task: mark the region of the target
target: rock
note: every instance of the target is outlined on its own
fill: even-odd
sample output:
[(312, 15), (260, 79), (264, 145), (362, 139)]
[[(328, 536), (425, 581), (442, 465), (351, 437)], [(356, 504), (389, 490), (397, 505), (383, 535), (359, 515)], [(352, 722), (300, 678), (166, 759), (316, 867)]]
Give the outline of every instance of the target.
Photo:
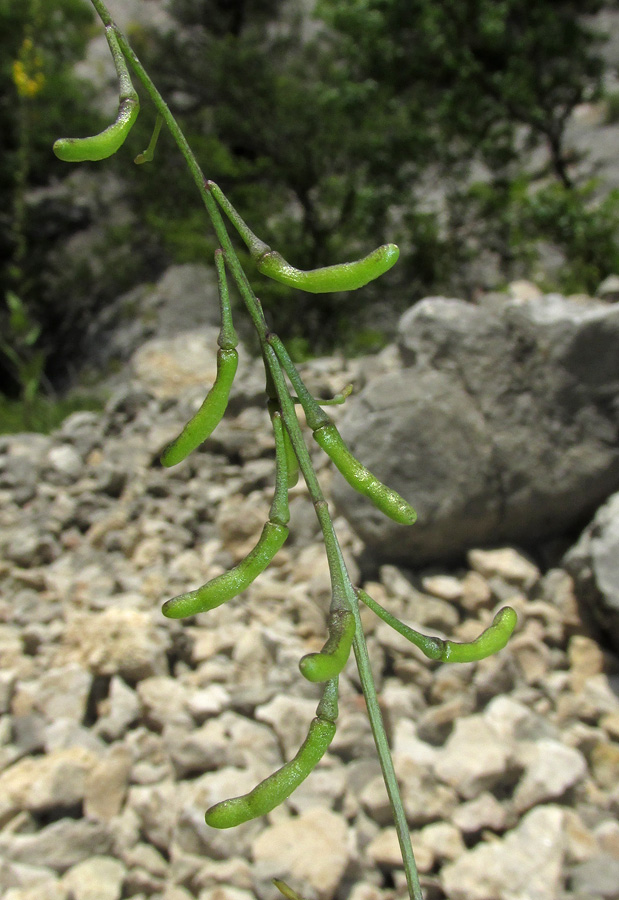
[(564, 561), (566, 567), (574, 578), (576, 593), (586, 620), (596, 628), (603, 640), (607, 640), (615, 650), (619, 651), (619, 493), (615, 493), (597, 512), (591, 523), (584, 531), (576, 544), (566, 555)]
[(563, 854), (563, 812), (559, 806), (542, 806), (528, 813), (516, 828), (502, 839), (483, 844), (463, 854), (454, 862), (444, 867), (441, 873), (441, 885), (451, 900), (556, 900), (560, 889)]
[(497, 832), (505, 830), (507, 819), (505, 810), (496, 798), (490, 792), (484, 792), (477, 797), (457, 807), (452, 816), (452, 821), (464, 835), (479, 833), (486, 829)]
[(297, 818), (267, 828), (253, 841), (252, 852), (255, 860), (263, 869), (294, 884), (302, 880), (306, 882), (317, 892), (319, 897), (328, 900), (334, 896), (349, 861), (347, 826), (344, 819), (329, 810), (317, 807), (306, 812)]
[(470, 548), (516, 542), (526, 547), (574, 528), (619, 486), (619, 448), (616, 443), (617, 413), (609, 400), (617, 394), (619, 377), (619, 310), (602, 303), (575, 304), (554, 294), (528, 302), (504, 301), (500, 306), (476, 307), (460, 301), (435, 298), (419, 302), (401, 318), (398, 339), (404, 370), (371, 380), (359, 395), (348, 402), (340, 430), (357, 458), (415, 505), (419, 520), (410, 530), (391, 523), (338, 477), (332, 486), (337, 503), (374, 556), (411, 565), (456, 558)]
[(41, 531), (37, 527), (29, 526), (18, 527), (12, 530), (5, 540), (4, 555), (6, 559), (20, 566), (27, 568), (48, 564), (54, 561), (60, 554), (60, 547), (52, 535)]
[(59, 718), (69, 719), (76, 723), (81, 723), (85, 717), (87, 704), (92, 684), (92, 674), (78, 664), (72, 663), (44, 673), (38, 681), (35, 704), (37, 710), (41, 712), (49, 722)]
[(46, 866), (58, 872), (63, 872), (82, 861), (96, 855), (106, 855), (111, 850), (111, 840), (109, 834), (103, 825), (85, 820), (61, 819), (34, 833), (13, 835), (0, 834), (0, 853), (7, 859), (22, 863)]
[(603, 653), (597, 643), (585, 635), (574, 635), (570, 640), (568, 647), (568, 658), (570, 666), (570, 679), (572, 687), (576, 692), (581, 691), (589, 677), (598, 675), (603, 671), (604, 665)]
[(137, 693), (142, 705), (142, 718), (151, 729), (161, 731), (165, 725), (172, 724), (188, 726), (191, 724), (191, 717), (185, 707), (187, 693), (184, 687), (179, 681), (168, 676), (158, 676), (144, 679), (138, 684)]
[(155, 675), (167, 674), (166, 642), (162, 633), (154, 626), (150, 615), (136, 610), (111, 607), (96, 616), (77, 615), (69, 625), (65, 633), (67, 655), (86, 665), (96, 674), (109, 675), (120, 675), (132, 682)]
[(124, 802), (128, 787), (132, 761), (129, 751), (121, 745), (115, 745), (110, 748), (107, 756), (97, 762), (88, 773), (86, 780), (84, 796), (84, 810), (87, 817), (97, 820), (108, 821), (120, 813)]
[(91, 752), (78, 747), (54, 751), (42, 757), (34, 758), (27, 757), (17, 762), (0, 774), (0, 820), (6, 821), (19, 810), (27, 810), (39, 813), (70, 809), (83, 800), (87, 773), (95, 763), (96, 759)]
[(546, 739), (542, 739), (520, 750), (520, 760), (525, 763), (525, 771), (516, 788), (513, 799), (516, 810), (520, 813), (534, 806), (550, 800), (559, 799), (571, 788), (580, 782), (587, 772), (587, 762), (578, 750), (567, 747), (557, 741)]
[(46, 474), (46, 479), (52, 483), (68, 485), (77, 480), (82, 470), (83, 463), (81, 458), (73, 446), (69, 444), (61, 444), (50, 448), (47, 457), (47, 463), (50, 469)]
[(596, 781), (602, 788), (610, 791), (614, 787), (619, 784), (619, 746), (617, 743), (605, 742), (599, 742), (593, 749), (591, 755), (591, 768), (593, 776)]
[(95, 856), (81, 862), (74, 866), (65, 873), (62, 880), (63, 885), (69, 889), (73, 900), (118, 900), (121, 896), (126, 870), (122, 862), (114, 858), (103, 856)]
[[(401, 852), (395, 827), (383, 828), (379, 833), (370, 843), (366, 849), (368, 855), (375, 865), (383, 867), (398, 868), (403, 868)], [(416, 843), (414, 850), (415, 860), (418, 871), (422, 873), (430, 871), (434, 864), (434, 855), (430, 847)]]
[(619, 301), (619, 276), (615, 274), (611, 274), (604, 279), (600, 284), (596, 292), (597, 296), (608, 302), (615, 302)]
[(478, 572), (487, 579), (497, 576), (507, 582), (515, 584), (529, 591), (537, 583), (541, 574), (537, 566), (532, 563), (512, 548), (502, 548), (488, 551), (475, 549), (470, 551), (467, 556), (468, 562), (472, 569)]
[(204, 385), (212, 386), (216, 375), (216, 352), (212, 352), (216, 345), (218, 329), (211, 328), (205, 333), (200, 331), (177, 335), (171, 338), (155, 338), (144, 343), (133, 355), (132, 364), (135, 375), (141, 385), (158, 398), (176, 397), (184, 388), (196, 386), (204, 392)]
[(444, 747), (438, 752), (434, 765), (434, 772), (441, 781), (455, 788), (462, 797), (470, 799), (491, 788), (504, 779), (514, 765), (512, 746), (500, 736), (480, 714), (457, 720), (453, 730)]
[(619, 900), (619, 858), (607, 855), (600, 855), (573, 868), (571, 874), (571, 888), (578, 896), (601, 898), (605, 900)]
[(452, 861), (458, 858), (466, 849), (458, 828), (447, 822), (437, 822), (425, 826), (418, 835), (421, 844), (431, 850), (434, 858), (441, 861)]
[(122, 737), (130, 725), (137, 720), (140, 710), (140, 702), (136, 692), (117, 676), (113, 676), (110, 683), (109, 697), (100, 704), (99, 710), (100, 714), (95, 726), (96, 733), (111, 741)]

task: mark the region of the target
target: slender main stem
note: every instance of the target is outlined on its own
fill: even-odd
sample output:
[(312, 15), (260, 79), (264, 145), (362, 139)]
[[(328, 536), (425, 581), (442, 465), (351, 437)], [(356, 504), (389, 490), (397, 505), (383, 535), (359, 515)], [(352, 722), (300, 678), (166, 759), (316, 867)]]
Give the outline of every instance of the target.
[(355, 617), (356, 628), (353, 644), (362, 690), (365, 698), (370, 723), (385, 784), (394, 816), (394, 822), (402, 855), (409, 893), (413, 900), (423, 900), (408, 826), (380, 708), (359, 609), (359, 601), (351, 582), (324, 495), (314, 471), (309, 452), (305, 443), (292, 399), (284, 378), (277, 356), (268, 342), (263, 351), (276, 391), (285, 425), (288, 431), (320, 523), (328, 559), (336, 604), (342, 594)]
[(260, 304), (254, 293), (231, 243), (215, 199), (206, 187), (204, 175), (180, 127), (122, 32), (116, 25), (102, 0), (90, 0), (104, 25), (113, 30), (124, 55), (169, 129), (184, 158), (203, 201), (230, 270), (258, 334), (268, 372), (274, 385), (284, 421), (310, 494), (323, 535), (332, 581), (335, 602), (350, 608), (355, 616), (356, 632), (353, 645), (363, 693), (385, 783), (392, 808), (410, 896), (414, 900), (423, 900), (408, 828), (379, 704), (360, 616), (358, 599), (349, 576), (325, 498), (315, 473), (284, 375), (276, 354), (269, 342), (269, 333)]

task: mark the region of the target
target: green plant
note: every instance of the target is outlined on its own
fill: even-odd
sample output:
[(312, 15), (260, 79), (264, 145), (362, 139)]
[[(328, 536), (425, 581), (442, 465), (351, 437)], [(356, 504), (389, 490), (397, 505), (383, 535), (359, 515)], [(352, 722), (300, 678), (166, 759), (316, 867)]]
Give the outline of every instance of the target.
[[(346, 661), (352, 645), (380, 762), (396, 825), (410, 896), (416, 900), (422, 897), (408, 829), (379, 706), (359, 609), (360, 597), (385, 620), (423, 649), (431, 658), (467, 661), (480, 658), (504, 646), (517, 621), (513, 609), (501, 609), (491, 627), (475, 641), (463, 644), (420, 635), (397, 620), (354, 587), (344, 561), (329, 509), (317, 478), (295, 408), (300, 403), (315, 438), (356, 489), (370, 498), (382, 511), (404, 525), (413, 524), (416, 514), (408, 502), (382, 483), (352, 456), (323, 407), (327, 402), (310, 394), (280, 339), (269, 328), (262, 309), (234, 250), (218, 207), (221, 203), (243, 236), (244, 223), (219, 191), (215, 200), (212, 182), (207, 182), (181, 129), (124, 35), (113, 22), (103, 0), (91, 0), (108, 33), (140, 81), (182, 153), (204, 203), (220, 247), (216, 256), (222, 312), (221, 350), (233, 350), (236, 343), (233, 333), (225, 271), (232, 276), (256, 331), (265, 368), (267, 402), (275, 437), (276, 471), (274, 496), (269, 516), (258, 544), (239, 565), (198, 588), (167, 601), (162, 609), (167, 616), (184, 617), (219, 606), (241, 592), (261, 573), (284, 543), (288, 534), (288, 490), (298, 467), (303, 475), (322, 531), (330, 573), (332, 593), (328, 638), (321, 652), (304, 657), (300, 664), (302, 674), (311, 681), (326, 681), (308, 736), (294, 758), (247, 794), (219, 802), (206, 811), (206, 822), (213, 827), (227, 828), (269, 812), (285, 800), (316, 766), (335, 734), (338, 709), (338, 675)], [(236, 367), (234, 357), (225, 358), (225, 376), (220, 366), (213, 405), (208, 401), (191, 428), (164, 453), (164, 462), (177, 463), (209, 433), (225, 411), (228, 389)], [(310, 286), (328, 290), (334, 276), (340, 289), (359, 287), (354, 275), (360, 263), (346, 263), (325, 274), (319, 270), (310, 274)], [(383, 258), (361, 260), (362, 284), (385, 271)], [(349, 393), (348, 388), (333, 400), (341, 403)], [(274, 274), (280, 274), (282, 264), (277, 262)], [(297, 394), (291, 395), (286, 376)], [(258, 253), (258, 262), (270, 248)]]
[(9, 313), (6, 332), (7, 338), (0, 336), (0, 350), (10, 365), (15, 379), (20, 387), (20, 400), (23, 405), (24, 425), (30, 427), (32, 419), (32, 412), (41, 384), (46, 357), (46, 351), (37, 346), (42, 327), (31, 318), (26, 306), (17, 294), (12, 291), (6, 291), (5, 302)]

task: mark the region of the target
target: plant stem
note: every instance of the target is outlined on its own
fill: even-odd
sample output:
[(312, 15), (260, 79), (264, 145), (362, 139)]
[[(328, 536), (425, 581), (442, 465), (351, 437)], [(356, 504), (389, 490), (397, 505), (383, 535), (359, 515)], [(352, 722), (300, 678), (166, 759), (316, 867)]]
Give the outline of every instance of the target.
[(385, 783), (393, 813), (411, 900), (423, 900), (408, 828), (379, 704), (360, 616), (358, 599), (349, 576), (325, 498), (315, 473), (283, 372), (276, 354), (269, 342), (269, 333), (260, 304), (254, 293), (231, 243), (215, 199), (206, 187), (203, 173), (181, 129), (124, 35), (116, 25), (102, 0), (90, 0), (106, 28), (112, 29), (129, 64), (143, 85), (158, 112), (162, 117), (183, 155), (201, 196), (223, 252), (226, 263), (237, 285), (259, 337), (267, 370), (274, 384), (283, 419), (308, 488), (323, 535), (332, 581), (335, 605), (350, 607), (355, 617), (356, 631), (353, 645), (363, 693)]
[(282, 410), (282, 417), (287, 428), (320, 523), (327, 554), (336, 604), (339, 595), (343, 594), (347, 606), (352, 610), (355, 617), (356, 629), (353, 644), (363, 694), (385, 784), (394, 816), (394, 821), (403, 860), (409, 893), (413, 900), (423, 900), (409, 831), (380, 708), (359, 610), (359, 602), (349, 576), (324, 495), (315, 474), (309, 453), (303, 437), (294, 406), (275, 352), (269, 343), (263, 350)]

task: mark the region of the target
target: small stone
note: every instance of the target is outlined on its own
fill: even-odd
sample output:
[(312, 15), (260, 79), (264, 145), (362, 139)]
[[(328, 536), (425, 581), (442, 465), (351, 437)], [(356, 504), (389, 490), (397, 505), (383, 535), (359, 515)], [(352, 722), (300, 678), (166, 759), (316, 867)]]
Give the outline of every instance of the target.
[(492, 793), (485, 792), (479, 796), (458, 806), (454, 812), (452, 818), (453, 823), (465, 834), (475, 834), (487, 829), (498, 832), (505, 830), (507, 817), (505, 810)]
[(485, 790), (489, 789), (502, 780), (512, 765), (512, 750), (510, 744), (503, 740), (481, 715), (475, 715), (456, 721), (453, 731), (444, 747), (437, 755), (434, 765), (434, 771), (439, 779), (455, 788), (465, 799), (471, 799)]
[(574, 635), (570, 640), (568, 651), (572, 687), (576, 691), (580, 690), (589, 678), (599, 674), (603, 671), (604, 665), (603, 655), (597, 643), (584, 635)]
[(539, 287), (529, 280), (523, 279), (518, 279), (509, 283), (507, 287), (507, 291), (510, 298), (521, 303), (525, 303), (534, 300), (539, 300), (543, 295)]
[(548, 674), (550, 666), (550, 652), (546, 644), (525, 632), (514, 636), (510, 641), (509, 646), (510, 652), (515, 659), (522, 679), (529, 685), (534, 685), (544, 681)]
[(525, 771), (514, 792), (514, 803), (517, 811), (521, 812), (551, 799), (559, 799), (571, 788), (583, 779), (587, 771), (587, 762), (578, 750), (567, 747), (557, 741), (547, 739), (543, 739), (529, 745), (520, 756), (526, 763)]
[(92, 684), (92, 674), (75, 662), (64, 666), (58, 667), (44, 673), (38, 681), (35, 706), (50, 721), (61, 718), (70, 719), (77, 723), (81, 723), (85, 717), (87, 704)]
[(594, 834), (584, 823), (578, 813), (573, 810), (565, 809), (565, 825), (566, 843), (567, 863), (581, 863), (599, 854), (600, 847)]
[(223, 685), (214, 684), (193, 692), (190, 694), (187, 700), (187, 708), (196, 722), (200, 724), (206, 719), (218, 715), (230, 705), (230, 694)]
[(46, 866), (58, 872), (63, 872), (85, 859), (98, 855), (105, 855), (111, 850), (111, 840), (107, 831), (101, 824), (86, 820), (61, 819), (32, 834), (5, 835), (0, 833), (0, 855), (4, 855), (7, 859), (30, 864), (34, 861), (41, 866)]
[(65, 750), (58, 750), (41, 757), (26, 757), (11, 766), (0, 775), (0, 818), (9, 817), (19, 810), (28, 810), (32, 812), (42, 813), (46, 811), (68, 809), (83, 801), (86, 776), (97, 760), (92, 753), (82, 748), (75, 747)]
[(558, 898), (562, 880), (563, 844), (563, 810), (555, 806), (541, 806), (527, 813), (516, 829), (508, 833), (503, 839), (481, 844), (460, 856), (456, 861), (444, 867), (441, 873), (442, 887), (451, 900), (552, 900)]
[(140, 712), (140, 701), (135, 691), (120, 677), (115, 676), (111, 679), (109, 695), (100, 705), (99, 710), (100, 716), (95, 726), (95, 732), (110, 741), (119, 739), (125, 734), (129, 726), (137, 719)]
[[(403, 868), (401, 852), (395, 827), (383, 828), (367, 847), (366, 851), (369, 857), (377, 866)], [(434, 857), (431, 848), (418, 843), (413, 835), (415, 861), (419, 872), (425, 873), (431, 870), (434, 864)]]
[(608, 820), (603, 822), (594, 829), (594, 833), (600, 848), (603, 852), (612, 856), (619, 860), (619, 823), (615, 820)]
[(619, 742), (619, 712), (611, 712), (602, 716), (599, 724), (604, 729), (611, 739)]
[(284, 873), (293, 884), (304, 879), (321, 896), (333, 896), (349, 863), (348, 830), (345, 820), (340, 816), (326, 809), (317, 807), (306, 812), (297, 818), (267, 828), (252, 842), (252, 853), (255, 861), (262, 866), (262, 870), (271, 872), (279, 877)]
[(437, 822), (425, 826), (419, 833), (419, 839), (422, 845), (431, 850), (435, 859), (442, 861), (452, 861), (458, 858), (466, 849), (460, 832), (457, 827), (447, 822)]
[(137, 687), (138, 696), (142, 704), (142, 717), (149, 728), (160, 732), (167, 724), (183, 725), (188, 727), (192, 724), (190, 715), (185, 706), (187, 694), (186, 688), (178, 680), (168, 676), (157, 676), (143, 679)]
[(512, 548), (504, 548), (495, 550), (471, 550), (467, 557), (470, 566), (486, 578), (497, 576), (509, 583), (517, 585), (527, 590), (534, 586), (540, 578), (541, 574), (538, 568)]
[(473, 613), (492, 604), (492, 591), (487, 581), (479, 572), (473, 571), (468, 571), (461, 582), (462, 591), (461, 604), (464, 609)]
[(125, 866), (119, 860), (104, 856), (96, 856), (81, 862), (74, 866), (65, 873), (62, 880), (63, 884), (70, 889), (72, 900), (119, 900), (122, 892), (123, 882), (126, 872)]
[(619, 745), (615, 743), (600, 742), (594, 748), (591, 755), (591, 765), (592, 773), (598, 785), (604, 789), (609, 791), (619, 784)]
[(606, 277), (599, 285), (596, 292), (597, 296), (606, 301), (614, 303), (619, 301), (619, 275), (611, 274)]
[(408, 823), (413, 827), (419, 827), (437, 820), (448, 820), (457, 804), (457, 799), (455, 791), (452, 787), (438, 783), (434, 774), (429, 767), (417, 764), (413, 761), (403, 756), (395, 760), (396, 773), (401, 784), (402, 798)]
[(68, 653), (84, 663), (98, 675), (120, 675), (131, 682), (155, 675), (167, 674), (166, 640), (162, 633), (155, 627), (149, 614), (133, 609), (111, 607), (96, 615), (76, 616), (66, 629), (64, 638)]
[(10, 711), (12, 698), (16, 680), (16, 673), (13, 671), (0, 671), (0, 715), (5, 715)]
[(127, 791), (132, 763), (131, 753), (121, 745), (117, 745), (110, 748), (108, 755), (96, 763), (87, 775), (85, 787), (85, 799), (84, 812), (89, 818), (108, 821), (121, 812)]
[(19, 566), (26, 568), (45, 565), (50, 563), (57, 559), (61, 552), (60, 546), (54, 537), (29, 524), (19, 528), (12, 529), (10, 539), (4, 550), (4, 557)]
[(458, 578), (448, 575), (434, 575), (422, 577), (422, 584), (424, 591), (446, 601), (454, 602), (460, 599), (463, 594), (463, 587), (461, 582)]
[(571, 874), (571, 888), (578, 895), (585, 897), (603, 898), (603, 900), (619, 900), (619, 859), (609, 855), (599, 855), (573, 868)]
[(71, 445), (67, 444), (63, 444), (51, 448), (47, 455), (47, 462), (53, 471), (54, 476), (61, 476), (60, 479), (53, 477), (53, 483), (68, 484), (77, 479), (81, 472), (83, 464), (79, 455)]

